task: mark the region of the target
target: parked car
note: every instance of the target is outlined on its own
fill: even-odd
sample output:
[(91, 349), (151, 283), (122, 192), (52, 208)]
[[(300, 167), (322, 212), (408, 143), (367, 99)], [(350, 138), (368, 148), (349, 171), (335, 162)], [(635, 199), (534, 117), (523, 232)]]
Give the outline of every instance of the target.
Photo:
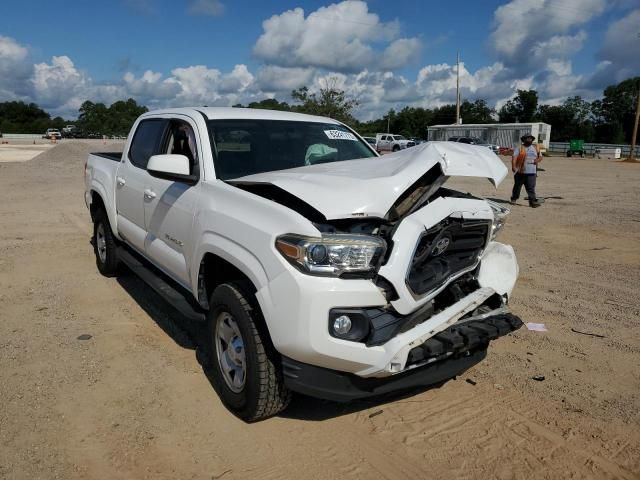
[(361, 137), (375, 149), (376, 147), (377, 142), (375, 137), (374, 137), (364, 136), (366, 137)]
[(449, 138), (448, 141), (463, 143), (473, 145), (482, 146), (488, 148), (495, 153), (499, 153), (500, 147), (497, 145), (490, 144), (476, 137), (461, 137), (455, 136)]
[(484, 359), (490, 341), (521, 327), (522, 322), (507, 309), (519, 270), (513, 249), (495, 239), (504, 225), (508, 209), (482, 198), (440, 187), (450, 176), (485, 177), (497, 186), (507, 175), (507, 168), (495, 155), (473, 146), (433, 142), (382, 157), (347, 126), (333, 119), (288, 112), (249, 109), (204, 107), (160, 110), (144, 114), (135, 121), (122, 153), (90, 153), (85, 168), (85, 200), (94, 224), (92, 241), (98, 270), (105, 276), (116, 276), (124, 264), (190, 320), (203, 322), (205, 334), (198, 340), (198, 357), (209, 373), (225, 406), (248, 422), (274, 415), (287, 406), (292, 391), (336, 401), (347, 401), (415, 387), (442, 383)]
[(81, 138), (83, 137), (83, 133), (81, 129), (80, 129), (74, 125), (68, 125), (63, 128), (61, 133), (63, 138)]
[(489, 149), (496, 154), (498, 154), (500, 150), (500, 146), (494, 144), (484, 143), (479, 143), (481, 144), (476, 144), (476, 145), (485, 147)]
[(54, 128), (48, 128), (42, 138), (47, 139), (60, 139), (62, 136), (59, 130)]
[(408, 140), (402, 135), (386, 134), (382, 134), (378, 133), (376, 136), (376, 147), (379, 152), (385, 151), (394, 152), (414, 146), (415, 146), (415, 142)]

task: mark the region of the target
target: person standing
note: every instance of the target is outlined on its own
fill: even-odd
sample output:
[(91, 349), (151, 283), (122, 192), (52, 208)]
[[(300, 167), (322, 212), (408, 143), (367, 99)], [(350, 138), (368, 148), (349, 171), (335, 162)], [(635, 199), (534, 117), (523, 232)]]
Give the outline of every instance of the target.
[(519, 198), (523, 184), (528, 195), (529, 203), (530, 207), (537, 208), (540, 204), (535, 193), (538, 164), (542, 161), (542, 157), (538, 145), (532, 143), (536, 138), (532, 135), (528, 134), (521, 137), (522, 145), (514, 150), (512, 160), (512, 171), (514, 174), (514, 184), (511, 196), (511, 203), (514, 204)]

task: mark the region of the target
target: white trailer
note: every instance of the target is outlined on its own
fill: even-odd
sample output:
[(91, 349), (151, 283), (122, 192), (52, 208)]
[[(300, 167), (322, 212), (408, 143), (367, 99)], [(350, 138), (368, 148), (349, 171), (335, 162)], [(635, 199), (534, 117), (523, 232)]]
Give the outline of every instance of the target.
[(533, 123), (507, 123), (485, 124), (468, 124), (436, 125), (428, 127), (428, 140), (433, 141), (445, 141), (452, 137), (476, 137), (488, 144), (492, 144), (504, 147), (512, 147), (520, 144), (520, 137), (526, 134), (532, 134), (536, 139), (537, 143), (547, 149), (549, 148), (551, 125), (539, 122)]

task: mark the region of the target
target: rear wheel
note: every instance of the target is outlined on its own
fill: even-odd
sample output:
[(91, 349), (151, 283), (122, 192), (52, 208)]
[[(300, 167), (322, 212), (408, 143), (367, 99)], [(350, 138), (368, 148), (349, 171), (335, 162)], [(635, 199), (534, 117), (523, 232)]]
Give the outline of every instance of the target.
[(256, 421), (275, 415), (288, 406), (291, 395), (288, 389), (284, 386), (279, 355), (274, 349), (266, 332), (260, 332), (261, 312), (247, 286), (241, 283), (227, 283), (217, 287), (211, 296), (205, 347), (208, 351), (207, 358), (214, 382), (214, 386), (225, 406), (236, 415), (246, 421)]
[(117, 248), (116, 241), (110, 226), (108, 218), (104, 210), (100, 210), (95, 214), (93, 244), (97, 267), (101, 274), (105, 276), (110, 277), (117, 275), (119, 270), (119, 264), (117, 254)]

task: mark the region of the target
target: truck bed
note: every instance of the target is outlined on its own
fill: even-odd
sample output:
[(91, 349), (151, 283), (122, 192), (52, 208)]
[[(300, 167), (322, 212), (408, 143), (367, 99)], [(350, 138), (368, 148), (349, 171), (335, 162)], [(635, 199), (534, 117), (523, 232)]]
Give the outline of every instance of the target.
[(122, 152), (93, 152), (89, 155), (99, 156), (113, 161), (120, 162), (122, 157)]

